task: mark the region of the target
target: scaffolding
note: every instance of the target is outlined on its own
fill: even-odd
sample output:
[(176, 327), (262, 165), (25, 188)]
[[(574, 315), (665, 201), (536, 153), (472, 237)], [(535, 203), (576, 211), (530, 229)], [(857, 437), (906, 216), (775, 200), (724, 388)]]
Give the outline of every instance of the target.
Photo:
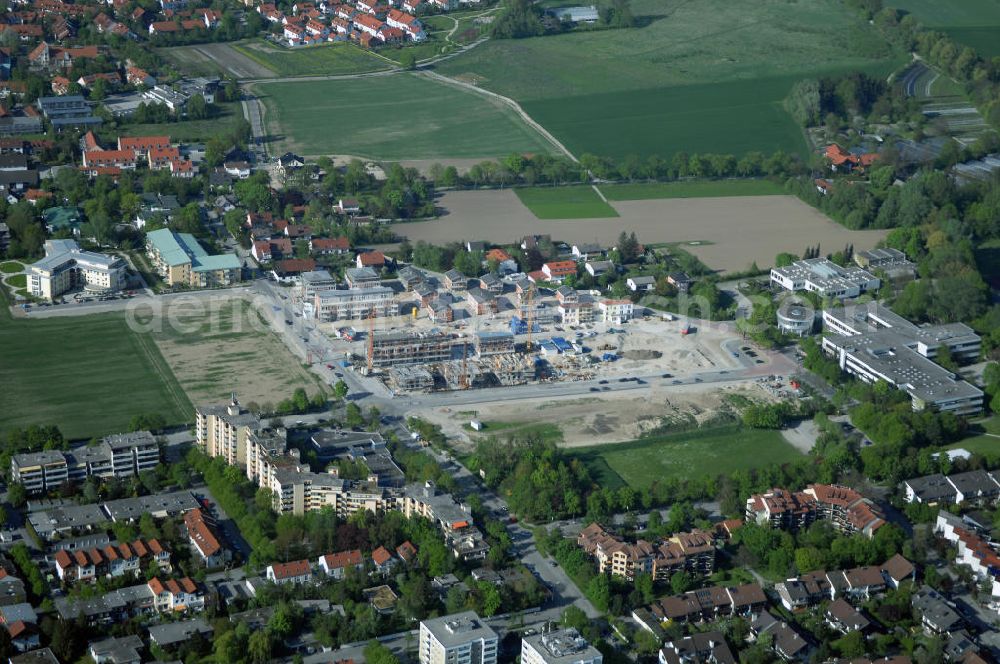
[(434, 330), (422, 333), (398, 332), (373, 333), (371, 338), (368, 350), (368, 366), (381, 367), (438, 363), (448, 361), (452, 358), (453, 348), (456, 342), (451, 335)]

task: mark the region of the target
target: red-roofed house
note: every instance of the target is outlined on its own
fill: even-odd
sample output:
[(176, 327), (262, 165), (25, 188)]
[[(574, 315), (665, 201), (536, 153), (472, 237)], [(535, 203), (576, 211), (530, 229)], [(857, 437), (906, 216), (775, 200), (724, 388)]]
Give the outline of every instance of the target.
[(52, 79), (51, 88), (54, 94), (60, 96), (68, 94), (69, 88), (71, 84), (70, 80), (62, 76), (56, 76)]
[(826, 147), (824, 154), (831, 164), (831, 170), (836, 171), (841, 170), (849, 172), (856, 168), (866, 168), (872, 165), (878, 158), (878, 153), (865, 153), (860, 155), (856, 155), (846, 151), (836, 144), (831, 144)]
[(39, 629), (35, 624), (28, 623), (23, 620), (17, 620), (4, 625), (10, 635), (11, 643), (18, 652), (24, 653), (39, 647), (40, 643)]
[(367, 34), (371, 37), (377, 38), (379, 30), (383, 29), (384, 22), (368, 14), (360, 14), (354, 18), (354, 25), (364, 33)]
[(548, 281), (559, 282), (568, 276), (576, 275), (577, 271), (577, 264), (573, 261), (553, 261), (542, 265), (541, 271), (545, 276)]
[(267, 567), (266, 574), (267, 580), (279, 585), (307, 583), (312, 580), (312, 571), (308, 560), (301, 560), (285, 563), (275, 563)]
[(348, 570), (352, 568), (361, 571), (365, 568), (362, 553), (359, 549), (354, 549), (335, 553), (327, 554), (319, 558), (318, 565), (326, 575), (338, 579), (343, 579)]
[(395, 9), (390, 9), (387, 15), (386, 22), (389, 26), (403, 30), (413, 41), (421, 41), (427, 38), (420, 21), (412, 15)]
[(358, 253), (356, 259), (356, 265), (358, 268), (369, 267), (379, 270), (385, 266), (386, 260), (384, 254), (378, 251)]
[(192, 548), (196, 551), (206, 567), (218, 567), (225, 563), (227, 556), (227, 550), (222, 547), (215, 533), (214, 523), (199, 509), (193, 509), (184, 514), (184, 522)]
[(395, 564), (396, 560), (391, 552), (389, 552), (385, 547), (381, 546), (372, 552), (372, 559), (375, 565), (377, 572), (383, 575), (387, 575), (391, 571)]
[(163, 582), (158, 578), (154, 578), (148, 582), (148, 586), (153, 595), (153, 607), (160, 612), (174, 611), (175, 612), (198, 611), (204, 608), (205, 602), (205, 596), (196, 583), (187, 576), (180, 579), (169, 579)]
[(131, 150), (142, 156), (146, 156), (153, 149), (163, 150), (171, 148), (171, 142), (169, 136), (145, 136), (129, 137), (119, 136), (118, 141), (118, 150)]
[(417, 552), (416, 548), (408, 539), (396, 548), (396, 553), (399, 557), (401, 559), (406, 562), (410, 562), (415, 559)]
[(403, 0), (401, 7), (404, 12), (415, 15), (423, 2), (423, 0)]
[(310, 240), (310, 252), (317, 255), (343, 254), (350, 251), (350, 243), (347, 237), (342, 236), (335, 238), (314, 238)]
[(83, 153), (83, 166), (87, 168), (115, 167), (121, 169), (135, 169), (137, 165), (137, 157), (135, 152), (131, 150), (94, 150)]
[(169, 169), (172, 161), (179, 160), (180, 156), (178, 148), (174, 147), (167, 147), (165, 148), (155, 147), (148, 150), (147, 157), (148, 165), (151, 170)]
[(137, 86), (154, 87), (157, 83), (157, 79), (144, 70), (137, 67), (128, 67), (126, 71), (126, 80), (131, 85)]

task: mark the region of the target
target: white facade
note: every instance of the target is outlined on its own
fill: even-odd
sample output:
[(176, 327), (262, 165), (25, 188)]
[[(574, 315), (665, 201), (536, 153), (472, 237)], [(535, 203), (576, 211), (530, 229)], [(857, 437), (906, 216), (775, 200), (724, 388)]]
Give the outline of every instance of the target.
[(797, 261), (788, 266), (780, 268), (772, 268), (770, 276), (772, 286), (790, 291), (806, 291), (815, 292), (821, 296), (840, 299), (856, 297), (863, 293), (876, 290), (882, 285), (880, 279), (860, 267), (842, 267), (826, 259), (817, 258)]
[(74, 240), (48, 240), (45, 244), (46, 257), (30, 266), (27, 281), (28, 292), (33, 296), (50, 300), (71, 289), (81, 286), (88, 290), (107, 292), (113, 292), (122, 289), (127, 282), (126, 263), (120, 257), (82, 250)]
[(608, 322), (616, 324), (620, 324), (632, 319), (634, 316), (634, 304), (629, 300), (601, 300), (598, 304), (598, 308), (603, 322)]
[(542, 634), (537, 634), (523, 637), (521, 647), (521, 664), (602, 664), (603, 656), (597, 649), (590, 645), (573, 629), (566, 629)]
[(419, 651), (419, 664), (497, 664), (499, 638), (495, 631), (483, 623), (475, 612), (468, 611), (462, 613), (421, 621), (420, 626)]
[(367, 318), (372, 316), (377, 317), (393, 316), (398, 314), (398, 307), (395, 303), (393, 289), (376, 285), (375, 287), (341, 290), (328, 290), (316, 292), (313, 298), (312, 314), (320, 321), (351, 320)]

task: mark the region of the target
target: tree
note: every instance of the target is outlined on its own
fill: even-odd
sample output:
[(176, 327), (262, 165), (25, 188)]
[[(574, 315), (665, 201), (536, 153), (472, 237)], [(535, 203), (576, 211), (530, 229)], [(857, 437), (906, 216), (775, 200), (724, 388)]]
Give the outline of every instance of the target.
[(187, 107), (187, 116), (193, 120), (200, 120), (208, 118), (208, 105), (203, 95), (199, 94), (195, 94), (188, 100)]
[(411, 49), (404, 49), (404, 50), (400, 57), (400, 65), (403, 69), (410, 70), (416, 69), (416, 57)]
[(360, 407), (352, 402), (346, 406), (345, 421), (346, 425), (351, 428), (357, 428), (363, 426), (365, 422)]
[(254, 664), (267, 664), (271, 659), (273, 647), (273, 642), (271, 632), (267, 629), (254, 631), (249, 638), (247, 649), (248, 660)]
[(348, 394), (348, 387), (346, 383), (342, 380), (338, 380), (334, 386), (334, 396), (338, 401), (342, 401)]
[(364, 647), (364, 655), (365, 661), (369, 664), (399, 664), (399, 660), (393, 652), (386, 646), (373, 639)]
[(495, 38), (502, 39), (514, 39), (542, 35), (545, 31), (541, 18), (542, 10), (529, 0), (503, 0), (500, 11), (490, 26), (490, 35)]

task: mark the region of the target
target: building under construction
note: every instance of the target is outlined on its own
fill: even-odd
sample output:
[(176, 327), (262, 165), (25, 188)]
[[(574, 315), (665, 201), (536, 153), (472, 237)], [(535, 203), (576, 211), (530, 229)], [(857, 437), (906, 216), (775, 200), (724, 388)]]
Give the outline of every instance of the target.
[(543, 302), (533, 301), (524, 303), (519, 307), (518, 316), (521, 320), (531, 320), (534, 324), (545, 325), (552, 324), (556, 322), (558, 312), (557, 308), (549, 303)]
[(533, 356), (511, 353), (493, 355), (479, 360), (478, 364), (481, 370), (490, 372), (495, 378), (498, 384), (506, 386), (525, 384), (536, 377), (535, 366)]
[(451, 335), (434, 330), (427, 332), (416, 333), (410, 332), (374, 332), (367, 351), (367, 360), (370, 367), (379, 368), (418, 364), (429, 364), (445, 362), (451, 359), (456, 341)]
[(535, 378), (534, 359), (528, 356), (513, 353), (490, 355), (481, 359), (455, 360), (435, 366), (432, 370), (438, 372), (448, 389), (484, 388), (489, 387), (521, 385)]
[(512, 333), (504, 331), (482, 331), (475, 334), (476, 353), (480, 358), (500, 354), (514, 353), (515, 348), (515, 339)]
[(430, 390), (434, 387), (435, 383), (434, 375), (425, 368), (417, 366), (401, 366), (399, 367), (391, 367), (388, 371), (388, 381), (389, 386), (398, 391), (426, 391)]

